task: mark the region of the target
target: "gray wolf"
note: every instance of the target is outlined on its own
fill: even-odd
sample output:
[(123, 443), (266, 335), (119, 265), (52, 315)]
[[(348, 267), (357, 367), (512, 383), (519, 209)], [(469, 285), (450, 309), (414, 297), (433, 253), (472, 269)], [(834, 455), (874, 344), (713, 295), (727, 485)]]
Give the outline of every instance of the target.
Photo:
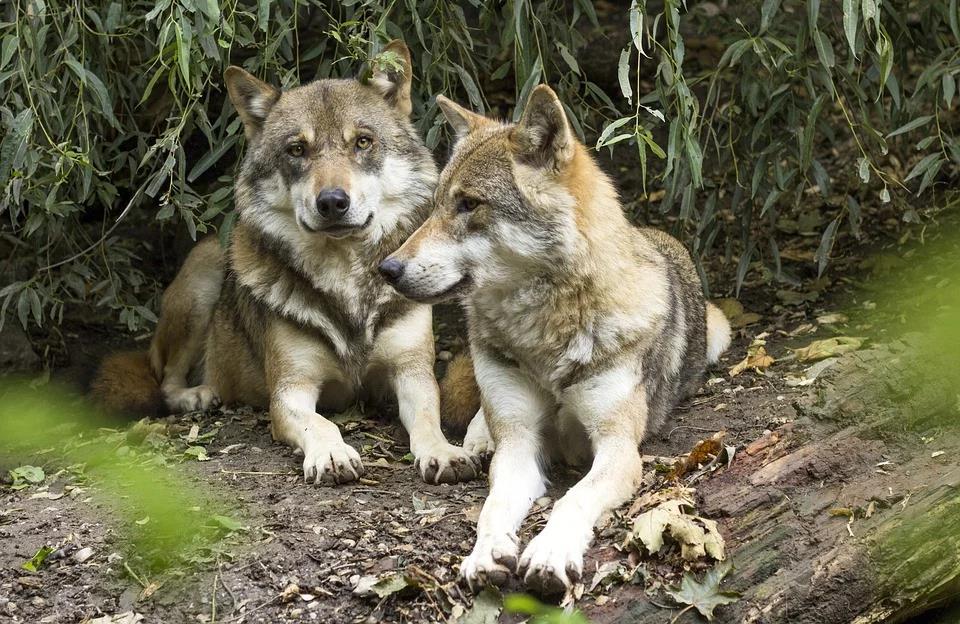
[[(599, 516), (629, 498), (643, 475), (639, 446), (647, 432), (662, 425), (679, 399), (698, 388), (707, 362), (715, 362), (730, 342), (730, 326), (718, 308), (706, 303), (692, 259), (681, 243), (663, 232), (632, 226), (624, 215), (614, 187), (572, 131), (560, 101), (549, 87), (541, 85), (532, 92), (519, 124), (503, 124), (477, 115), (440, 96), (438, 102), (458, 137), (450, 160), (440, 175), (433, 212), (427, 220), (381, 267), (397, 290), (415, 301), (432, 302), (459, 297), (466, 312), (471, 356), (483, 408), (470, 424), (464, 446), (474, 450), (495, 447), (490, 468), (490, 492), (479, 517), (476, 545), (461, 566), (461, 574), (472, 587), (489, 582), (500, 583), (516, 570), (533, 590), (548, 595), (568, 588), (582, 575), (583, 557)], [(534, 501), (546, 492), (545, 466), (554, 460), (590, 464), (585, 476), (555, 503), (547, 525), (519, 554), (517, 530)]]
[[(318, 413), (317, 406), (339, 411), (361, 396), (377, 398), (393, 392), (420, 472), (427, 482), (451, 482), (473, 478), (480, 470), (478, 459), (446, 441), (440, 429), (438, 385), (433, 373), (434, 349), (431, 306), (404, 299), (382, 281), (376, 270), (380, 262), (425, 220), (437, 178), (435, 162), (410, 123), (411, 55), (399, 40), (386, 47), (400, 61), (399, 69), (376, 69), (368, 81), (323, 79), (283, 92), (236, 67), (227, 69), (224, 82), (243, 123), (248, 144), (236, 184), (237, 222), (225, 251), (212, 239), (198, 243), (163, 296), (160, 320), (147, 357), (137, 353), (107, 360), (92, 390), (109, 407), (146, 406), (162, 395), (167, 410), (182, 411), (208, 408), (219, 402), (269, 407), (272, 436), (303, 453), (303, 472), (307, 480), (342, 483), (358, 479), (365, 472), (358, 452), (343, 441), (337, 426)], [(140, 388), (129, 387), (139, 376)]]

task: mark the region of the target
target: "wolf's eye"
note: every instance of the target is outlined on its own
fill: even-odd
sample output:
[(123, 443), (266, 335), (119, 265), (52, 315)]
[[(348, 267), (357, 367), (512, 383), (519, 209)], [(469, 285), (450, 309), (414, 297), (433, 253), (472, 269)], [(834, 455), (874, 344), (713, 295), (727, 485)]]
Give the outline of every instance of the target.
[(480, 204), (479, 200), (471, 198), (463, 198), (456, 204), (456, 209), (457, 213), (467, 213), (471, 212), (476, 209), (479, 204)]
[(299, 158), (303, 156), (305, 149), (302, 143), (293, 143), (287, 147), (287, 154), (295, 158)]
[(357, 150), (362, 151), (369, 149), (373, 143), (373, 139), (370, 137), (365, 135), (361, 135), (356, 138), (355, 142), (355, 146)]

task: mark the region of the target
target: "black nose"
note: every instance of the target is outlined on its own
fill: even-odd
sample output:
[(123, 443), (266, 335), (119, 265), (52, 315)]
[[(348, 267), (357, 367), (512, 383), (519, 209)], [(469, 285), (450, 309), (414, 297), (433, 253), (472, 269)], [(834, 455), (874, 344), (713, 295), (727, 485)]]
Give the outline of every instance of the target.
[(336, 188), (332, 189), (326, 189), (320, 192), (316, 201), (318, 210), (321, 217), (325, 219), (337, 219), (342, 217), (348, 211), (350, 204), (350, 199), (348, 194), (341, 188)]
[(381, 262), (378, 268), (380, 273), (388, 283), (395, 284), (403, 275), (405, 268), (405, 264), (401, 261), (394, 258), (387, 258)]

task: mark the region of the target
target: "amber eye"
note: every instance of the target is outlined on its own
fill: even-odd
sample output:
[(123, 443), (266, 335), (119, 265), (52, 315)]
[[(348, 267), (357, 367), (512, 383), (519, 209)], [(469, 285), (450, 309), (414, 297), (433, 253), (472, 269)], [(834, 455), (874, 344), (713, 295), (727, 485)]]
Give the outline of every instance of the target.
[(473, 198), (469, 198), (465, 197), (465, 198), (460, 199), (456, 206), (456, 211), (459, 213), (467, 213), (471, 212), (476, 209), (480, 202), (480, 201)]
[(357, 150), (363, 151), (369, 149), (373, 143), (373, 139), (370, 137), (365, 135), (361, 135), (356, 138), (355, 142), (355, 146)]
[(287, 152), (290, 156), (295, 158), (299, 158), (303, 156), (305, 151), (304, 145), (301, 143), (293, 143), (287, 147)]

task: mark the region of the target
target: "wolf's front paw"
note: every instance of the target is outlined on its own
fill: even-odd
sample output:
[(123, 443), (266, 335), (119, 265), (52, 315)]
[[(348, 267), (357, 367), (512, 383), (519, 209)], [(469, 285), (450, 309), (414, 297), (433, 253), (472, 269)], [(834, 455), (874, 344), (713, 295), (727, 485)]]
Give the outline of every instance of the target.
[(581, 578), (583, 563), (583, 549), (578, 545), (577, 540), (556, 531), (545, 531), (535, 537), (526, 548), (520, 559), (518, 573), (523, 576), (525, 583), (531, 590), (544, 596), (560, 594), (571, 588)]
[(431, 446), (424, 452), (419, 453), (415, 460), (415, 465), (425, 482), (434, 484), (445, 483), (454, 483), (476, 479), (481, 473), (481, 465), (480, 458), (469, 453), (463, 448), (444, 442)]
[(175, 412), (182, 413), (200, 410), (205, 410), (216, 407), (220, 405), (220, 398), (212, 387), (205, 385), (198, 386), (167, 391), (165, 397), (168, 407)]
[(303, 466), (305, 481), (319, 483), (334, 483), (339, 484), (358, 480), (364, 473), (364, 468), (359, 455), (355, 449), (341, 440), (333, 441), (318, 441), (304, 448), (304, 457)]
[(503, 586), (516, 567), (517, 561), (518, 544), (517, 537), (511, 534), (503, 534), (498, 536), (479, 537), (471, 554), (462, 561), (460, 569), (460, 577), (465, 580), (472, 591), (476, 591), (489, 584)]

